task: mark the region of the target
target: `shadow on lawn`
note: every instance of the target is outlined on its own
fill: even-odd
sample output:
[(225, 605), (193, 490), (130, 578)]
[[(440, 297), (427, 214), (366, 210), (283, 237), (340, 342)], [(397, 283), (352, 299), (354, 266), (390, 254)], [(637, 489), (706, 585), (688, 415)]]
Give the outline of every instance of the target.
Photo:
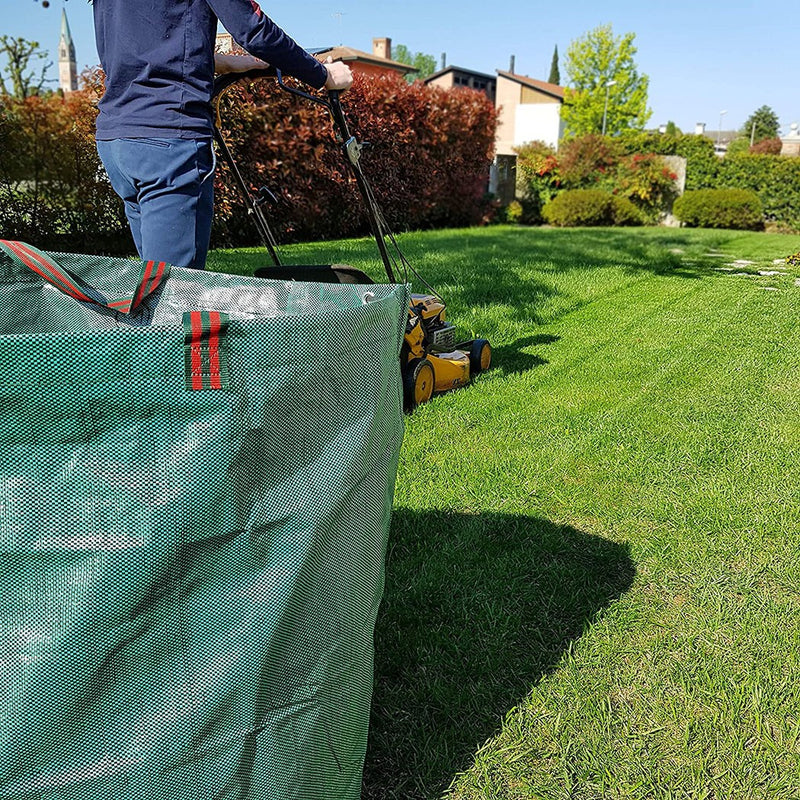
[(397, 509), (393, 518), (385, 595), (376, 630), (376, 674), (370, 740), (365, 767), (363, 800), (437, 798), (457, 773), (471, 766), (474, 751), (500, 728), (505, 713), (523, 699), (534, 684), (555, 668), (570, 643), (579, 637), (598, 612), (629, 589), (636, 571), (627, 547), (541, 518), (491, 513), (477, 515)]
[(535, 367), (544, 365), (549, 363), (547, 359), (535, 354), (525, 352), (526, 348), (549, 344), (560, 340), (559, 336), (548, 334), (538, 334), (520, 338), (508, 344), (493, 348), (493, 366), (502, 367), (506, 374), (523, 373)]

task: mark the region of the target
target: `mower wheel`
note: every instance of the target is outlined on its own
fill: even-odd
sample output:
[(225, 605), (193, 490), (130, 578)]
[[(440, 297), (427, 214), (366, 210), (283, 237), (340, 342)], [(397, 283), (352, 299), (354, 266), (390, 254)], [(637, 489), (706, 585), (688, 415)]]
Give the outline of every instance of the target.
[(471, 376), (474, 376), (490, 368), (492, 360), (492, 350), (491, 345), (488, 340), (482, 339), (475, 339), (472, 344), (469, 355)]
[(412, 360), (408, 363), (404, 380), (404, 405), (407, 412), (412, 412), (417, 406), (430, 400), (433, 393), (435, 381), (434, 369), (431, 361), (426, 358)]

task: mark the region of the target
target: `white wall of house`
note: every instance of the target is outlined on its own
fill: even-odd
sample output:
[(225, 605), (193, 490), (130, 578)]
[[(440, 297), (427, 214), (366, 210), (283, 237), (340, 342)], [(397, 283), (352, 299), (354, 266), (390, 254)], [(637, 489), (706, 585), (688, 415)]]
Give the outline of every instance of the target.
[(533, 104), (521, 104), (517, 106), (515, 115), (514, 136), (514, 146), (518, 146), (530, 141), (541, 140), (555, 149), (564, 132), (564, 125), (560, 117), (561, 103), (537, 103)]

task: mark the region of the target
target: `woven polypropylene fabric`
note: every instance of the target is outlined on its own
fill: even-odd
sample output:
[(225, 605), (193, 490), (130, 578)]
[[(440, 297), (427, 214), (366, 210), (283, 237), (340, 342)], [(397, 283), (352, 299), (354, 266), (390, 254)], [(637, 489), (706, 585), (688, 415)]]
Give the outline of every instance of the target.
[[(129, 316), (72, 299), (0, 257), (0, 798), (48, 800), (300, 800), (354, 800), (359, 797), (372, 683), (372, 635), (383, 584), (384, 555), (402, 428), (399, 352), (408, 299), (406, 287), (284, 283), (173, 269), (166, 283)], [(224, 312), (228, 389), (192, 391), (186, 386), (183, 314), (187, 311)], [(50, 255), (81, 271), (79, 256)], [(109, 274), (125, 263), (107, 259)]]

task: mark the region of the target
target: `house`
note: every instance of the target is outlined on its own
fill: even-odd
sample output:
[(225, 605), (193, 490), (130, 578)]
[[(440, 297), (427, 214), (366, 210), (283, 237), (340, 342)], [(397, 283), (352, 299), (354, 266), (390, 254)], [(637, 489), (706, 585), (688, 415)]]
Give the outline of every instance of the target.
[(427, 84), (449, 89), (465, 87), (484, 92), (499, 110), (496, 144), (496, 157), (491, 169), (489, 190), (505, 203), (512, 202), (516, 193), (516, 159), (515, 148), (527, 142), (541, 140), (556, 149), (565, 129), (559, 114), (564, 101), (564, 89), (560, 86), (514, 73), (512, 60), (511, 72), (497, 70), (497, 77), (455, 66), (447, 66), (425, 79)]
[(494, 105), (496, 98), (496, 92), (497, 80), (495, 76), (482, 73), (455, 66), (446, 66), (424, 79), (426, 84), (447, 89), (456, 88), (468, 88), (484, 92)]
[(335, 61), (341, 61), (347, 63), (355, 73), (370, 75), (398, 74), (403, 76), (417, 71), (414, 67), (391, 59), (391, 38), (373, 38), (372, 54), (354, 48), (342, 45), (321, 50), (315, 51), (315, 55), (323, 61), (330, 57)]
[(496, 106), (502, 109), (498, 123), (497, 140), (497, 155), (514, 155), (514, 148), (531, 141), (540, 140), (556, 149), (565, 129), (560, 114), (564, 99), (564, 87), (514, 73), (498, 70)]
[[(405, 75), (416, 71), (414, 67), (391, 59), (391, 38), (373, 38), (373, 49), (371, 54), (367, 52), (343, 45), (318, 49), (312, 52), (319, 60), (324, 61), (330, 58), (334, 61), (341, 61), (347, 63), (355, 73), (374, 75), (395, 74)], [(227, 32), (217, 33), (215, 49), (217, 53), (240, 53), (244, 52)]]

